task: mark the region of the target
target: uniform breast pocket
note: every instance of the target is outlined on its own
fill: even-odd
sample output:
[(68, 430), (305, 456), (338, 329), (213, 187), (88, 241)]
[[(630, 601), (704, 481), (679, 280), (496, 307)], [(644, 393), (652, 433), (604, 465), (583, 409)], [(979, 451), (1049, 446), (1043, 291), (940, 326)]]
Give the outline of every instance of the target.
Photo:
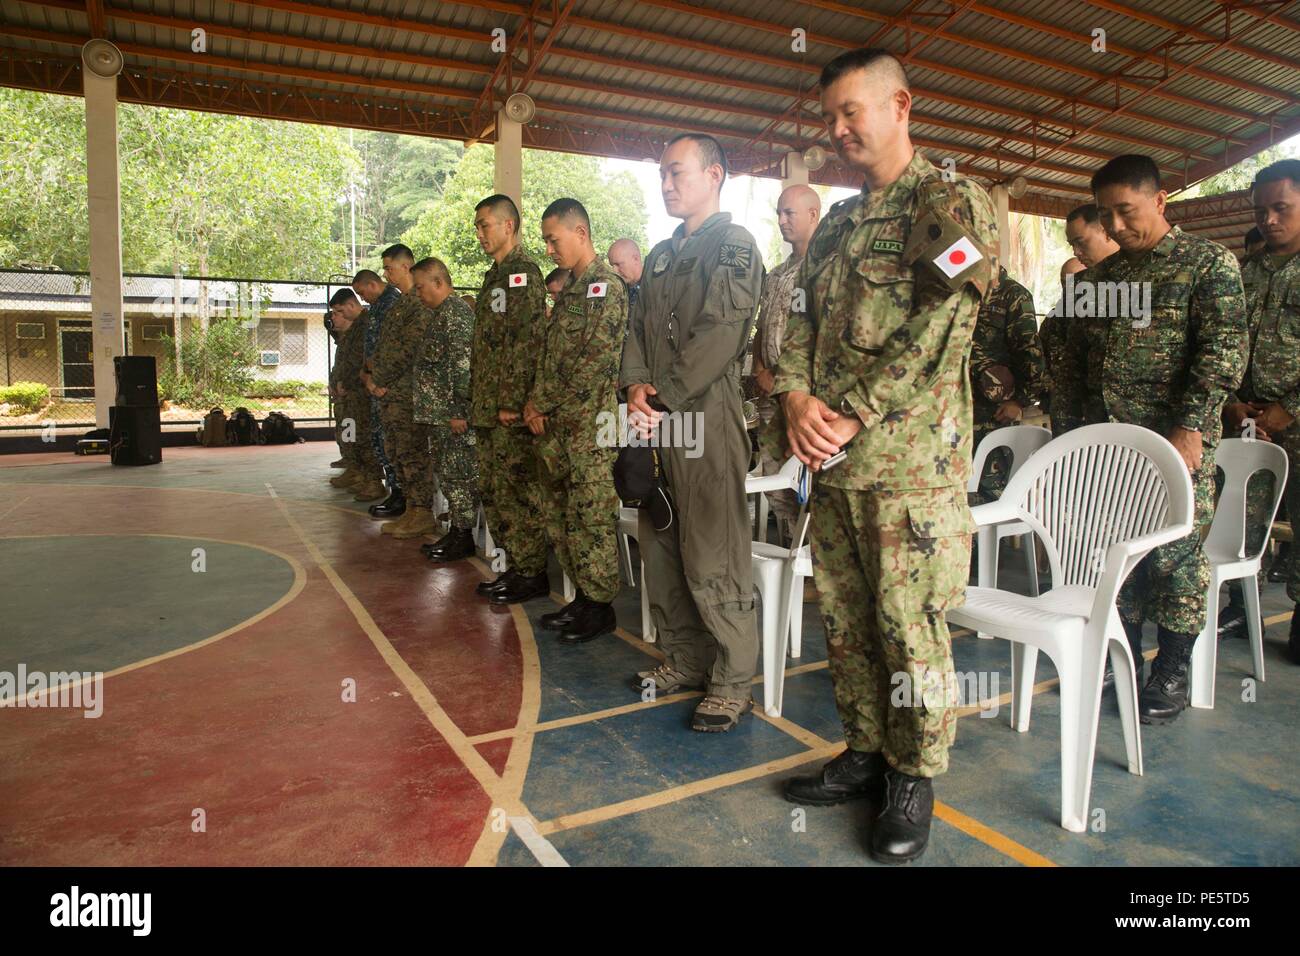
[(1282, 299), (1281, 307), (1278, 311), (1277, 322), (1277, 337), (1283, 345), (1290, 348), (1295, 348), (1300, 345), (1300, 283), (1289, 289)]
[(856, 286), (847, 305), (850, 311), (844, 334), (846, 344), (855, 351), (868, 354), (879, 354), (892, 334), (905, 322), (912, 308), (915, 282), (912, 272), (898, 260), (884, 260), (876, 258), (866, 258), (858, 261), (855, 268)]

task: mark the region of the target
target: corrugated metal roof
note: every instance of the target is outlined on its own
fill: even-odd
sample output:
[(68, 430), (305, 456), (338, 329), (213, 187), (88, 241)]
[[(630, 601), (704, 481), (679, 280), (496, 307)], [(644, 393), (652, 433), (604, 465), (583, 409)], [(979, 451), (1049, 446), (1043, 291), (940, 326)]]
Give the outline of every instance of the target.
[[(538, 104), (538, 118), (524, 130), (527, 146), (635, 157), (680, 124), (716, 131), (736, 159), (737, 171), (773, 172), (786, 151), (828, 144), (809, 96), (821, 65), (845, 49), (868, 44), (886, 47), (905, 61), (913, 81), (915, 138), (933, 155), (953, 154), (964, 169), (990, 179), (1029, 177), (1034, 208), (1065, 208), (1086, 196), (1089, 175), (1109, 156), (1134, 150), (1153, 154), (1174, 187), (1196, 181), (1300, 129), (1300, 1), (1229, 11), (1214, 0), (969, 0), (940, 12), (902, 0), (861, 4), (847, 0), (561, 0), (563, 22), (553, 29), (549, 3), (530, 21), (530, 0), (258, 0), (114, 0), (106, 9), (106, 33), (127, 56), (122, 98), (131, 101), (263, 115), (273, 92), (277, 117), (473, 139), (490, 135), (493, 111), (531, 69), (526, 89)], [(80, 91), (78, 47), (91, 33), (81, 0), (15, 0), (0, 11), (0, 83), (70, 93)], [(813, 179), (851, 185), (856, 177), (832, 159)], [(509, 65), (492, 45), (494, 29), (518, 42)], [(207, 53), (190, 51), (190, 30), (199, 25), (209, 33)], [(1106, 50), (1094, 50), (1094, 30), (1105, 30)]]

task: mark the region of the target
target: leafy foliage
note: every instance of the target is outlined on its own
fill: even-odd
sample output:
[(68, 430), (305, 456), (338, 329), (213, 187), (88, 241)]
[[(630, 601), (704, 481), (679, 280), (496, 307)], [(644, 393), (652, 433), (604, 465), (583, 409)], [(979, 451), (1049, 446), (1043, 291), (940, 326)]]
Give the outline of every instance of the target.
[(9, 404), (11, 415), (24, 415), (34, 413), (46, 405), (50, 399), (50, 387), (42, 382), (20, 381), (8, 386), (0, 386), (0, 405)]
[[(191, 328), (184, 330), (180, 347), (181, 364), (178, 369), (175, 359), (169, 357), (159, 378), (159, 397), (187, 407), (209, 407), (226, 404), (245, 393), (254, 382), (253, 366), (259, 358), (256, 343), (238, 317), (213, 319), (207, 329)], [(177, 344), (169, 337), (165, 337), (164, 343), (169, 353), (174, 353)]]

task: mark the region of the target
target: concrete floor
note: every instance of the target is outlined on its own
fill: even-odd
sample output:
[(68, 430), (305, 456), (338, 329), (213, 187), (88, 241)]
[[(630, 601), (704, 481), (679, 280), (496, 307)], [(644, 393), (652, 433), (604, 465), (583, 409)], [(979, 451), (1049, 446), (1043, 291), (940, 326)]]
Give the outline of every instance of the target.
[[(863, 848), (873, 810), (864, 803), (802, 813), (779, 797), (782, 780), (813, 768), (842, 745), (815, 603), (805, 605), (803, 654), (788, 664), (783, 717), (753, 715), (729, 735), (695, 735), (687, 726), (695, 694), (642, 703), (626, 681), (658, 654), (639, 638), (638, 592), (626, 586), (618, 602), (621, 632), (579, 648), (564, 648), (536, 624), (559, 595), (512, 609), (489, 608), (471, 589), (489, 571), (480, 561), (432, 567), (418, 555), (419, 541), (394, 542), (345, 494), (327, 485), (334, 445), (167, 450), (160, 466), (132, 469), (63, 454), (0, 457), (0, 671), (104, 671), (103, 716), (89, 721), (74, 709), (0, 710), (0, 864), (615, 864), (870, 865)], [(1296, 738), (1300, 670), (1282, 657), (1291, 607), (1279, 584), (1264, 594), (1266, 681), (1253, 685), (1246, 641), (1220, 643), (1215, 709), (1190, 711), (1169, 727), (1142, 727), (1146, 775), (1127, 774), (1117, 711), (1105, 701), (1091, 795), (1096, 830), (1074, 835), (1059, 828), (1058, 709), (1050, 661), (1040, 657), (1033, 723), (1025, 735), (1008, 728), (1006, 713), (961, 718), (949, 773), (936, 781), (937, 817), (924, 865), (1294, 865), (1300, 862)], [(1010, 687), (1008, 645), (960, 633), (953, 638), (957, 670), (997, 674), (1003, 695)], [(1020, 562), (1005, 554), (1002, 584), (1016, 588)]]

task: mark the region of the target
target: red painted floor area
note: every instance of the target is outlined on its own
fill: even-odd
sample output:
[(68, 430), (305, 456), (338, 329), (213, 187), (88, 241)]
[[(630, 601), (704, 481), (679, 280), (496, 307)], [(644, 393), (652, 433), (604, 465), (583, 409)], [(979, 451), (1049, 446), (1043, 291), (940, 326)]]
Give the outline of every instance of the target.
[[(0, 719), (0, 863), (90, 865), (317, 865), (362, 864), (459, 865), (468, 859), (491, 809), (488, 797), (377, 651), (348, 606), (272, 499), (184, 489), (0, 486), (1, 500), (27, 499), (0, 524), (0, 536), (93, 533), (192, 535), (258, 545), (292, 556), (306, 571), (306, 586), (296, 598), (261, 621), (209, 645), (105, 680), (105, 715), (93, 721), (72, 710), (7, 709)], [(398, 542), (379, 535), (376, 521), (341, 509), (281, 498), (316, 547), (463, 733), (473, 735), (515, 726), (521, 699), (521, 655), (512, 616), (463, 597), (479, 579), (475, 567), (433, 568), (418, 555), (418, 541)], [(0, 458), (0, 467), (57, 463), (79, 470), (84, 461), (65, 455)], [(499, 773), (509, 753), (508, 741), (480, 750)], [(343, 679), (356, 679), (357, 703), (342, 702)], [(93, 608), (93, 581), (69, 595)], [(206, 814), (206, 833), (191, 829), (196, 808)]]

